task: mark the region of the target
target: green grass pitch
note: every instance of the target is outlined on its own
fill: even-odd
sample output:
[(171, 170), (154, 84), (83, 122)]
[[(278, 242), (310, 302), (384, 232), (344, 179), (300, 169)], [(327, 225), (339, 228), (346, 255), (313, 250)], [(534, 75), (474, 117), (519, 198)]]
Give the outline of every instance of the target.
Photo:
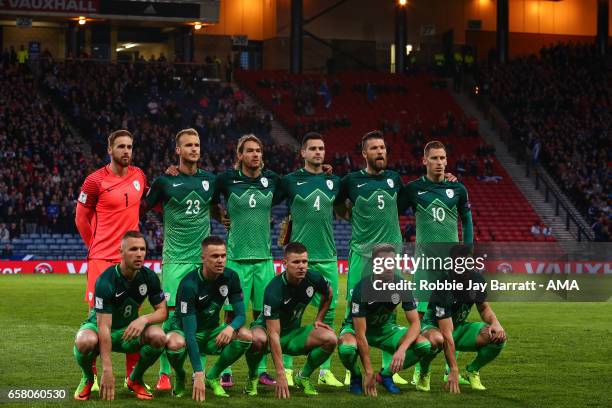
[[(346, 390), (319, 386), (319, 397), (306, 397), (298, 390), (292, 390), (290, 402), (275, 401), (272, 389), (261, 386), (258, 398), (248, 398), (242, 394), (246, 372), (244, 358), (234, 366), (235, 386), (230, 392), (231, 398), (222, 400), (209, 393), (205, 404), (222, 404), (229, 407), (277, 406), (292, 407), (332, 406), (377, 406), (446, 407), (453, 406), (486, 407), (612, 407), (611, 387), (612, 335), (612, 303), (494, 303), (493, 307), (509, 335), (509, 343), (497, 360), (481, 371), (481, 378), (488, 390), (480, 393), (463, 386), (461, 395), (447, 395), (442, 388), (442, 355), (434, 361), (431, 393), (419, 393), (411, 386), (402, 386), (402, 395), (390, 396), (380, 386), (378, 399), (350, 396)], [(70, 275), (0, 276), (0, 389), (66, 389), (70, 398), (82, 374), (72, 356), (73, 337), (86, 314), (86, 305), (82, 300), (86, 277)], [(112, 359), (117, 382), (116, 407), (149, 406), (192, 406), (196, 403), (189, 398), (177, 399), (166, 393), (156, 393), (154, 401), (139, 401), (123, 389), (124, 357), (116, 353)], [(60, 403), (40, 402), (2, 405), (29, 406), (45, 406), (109, 405), (103, 402), (80, 403), (72, 399)], [(333, 370), (338, 378), (343, 378), (344, 370), (334, 354)], [(157, 364), (144, 377), (149, 384), (156, 384)], [(459, 356), (460, 367), (464, 367), (472, 356), (466, 353)], [(381, 352), (373, 351), (374, 366), (379, 368)], [(309, 308), (303, 322), (310, 322), (314, 315), (314, 308)], [(344, 296), (342, 292), (338, 308), (344, 311)], [(412, 370), (402, 372), (404, 378), (410, 379)], [(296, 359), (296, 368), (303, 363), (304, 359)], [(345, 284), (345, 278), (341, 277), (341, 289)], [(336, 323), (340, 323), (341, 316), (338, 312)], [(268, 363), (273, 374), (271, 358)]]

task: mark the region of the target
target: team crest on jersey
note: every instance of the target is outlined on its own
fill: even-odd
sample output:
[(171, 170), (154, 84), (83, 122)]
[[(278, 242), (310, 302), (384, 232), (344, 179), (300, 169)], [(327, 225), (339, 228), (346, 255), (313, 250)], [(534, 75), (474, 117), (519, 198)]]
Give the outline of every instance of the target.
[(312, 297), (314, 293), (314, 288), (311, 286), (310, 286), (306, 289), (306, 293), (308, 297)]
[(205, 191), (208, 191), (210, 186), (209, 183), (209, 181), (205, 180), (203, 181), (202, 182), (202, 186)]
[(133, 181), (133, 184), (136, 190), (139, 191), (140, 191), (140, 187), (141, 187), (139, 182), (140, 181), (137, 180)]
[(187, 302), (182, 301), (180, 307), (181, 305), (181, 313), (186, 314), (187, 312), (188, 307)]
[(261, 183), (263, 186), (263, 187), (267, 188), (268, 186), (268, 179), (266, 177), (262, 177), (261, 179)]
[(437, 318), (441, 318), (445, 313), (445, 309), (442, 307), (436, 306), (435, 310), (435, 314)]
[(390, 188), (394, 188), (394, 181), (392, 179), (388, 178), (387, 180), (387, 184), (388, 184)]
[(219, 291), (221, 295), (221, 296), (226, 297), (228, 293), (228, 287), (227, 285), (223, 285), (219, 287)]
[(395, 293), (391, 295), (391, 302), (395, 305), (397, 305), (400, 301), (400, 295), (397, 293)]
[(446, 194), (448, 197), (449, 198), (453, 198), (454, 196), (454, 190), (452, 189), (446, 189)]
[(138, 289), (141, 296), (145, 296), (147, 292), (147, 285), (145, 284), (141, 284)]
[(333, 181), (331, 180), (327, 180), (326, 183), (327, 187), (331, 190), (333, 189), (334, 185)]
[(352, 309), (351, 309), (353, 314), (355, 314), (359, 312), (359, 304), (353, 302), (352, 305)]

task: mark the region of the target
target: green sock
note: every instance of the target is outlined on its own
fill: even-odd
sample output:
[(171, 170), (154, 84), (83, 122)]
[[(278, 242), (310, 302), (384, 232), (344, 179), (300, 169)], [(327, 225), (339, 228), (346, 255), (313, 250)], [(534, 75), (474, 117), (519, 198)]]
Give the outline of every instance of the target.
[(169, 376), (171, 372), (171, 369), (169, 361), (168, 362), (167, 352), (165, 349), (159, 359), (160, 363), (159, 376), (164, 375), (164, 374)]
[(265, 354), (261, 360), (260, 361), (257, 370), (257, 374), (259, 375), (265, 372), (267, 372), (267, 358)]
[(491, 343), (484, 346), (479, 349), (476, 356), (472, 362), (467, 365), (466, 369), (471, 372), (478, 372), (484, 366), (492, 361), (500, 354), (501, 351), (505, 346), (506, 343), (499, 344)]
[(441, 349), (435, 349), (430, 347), (430, 352), (422, 357), (417, 365), (417, 367), (419, 371), (419, 373), (427, 374), (429, 372), (431, 363), (438, 353), (439, 353), (443, 350)]
[(97, 354), (96, 352), (92, 352), (85, 354), (81, 354), (75, 344), (73, 347), (73, 353), (78, 364), (82, 370), (84, 378), (86, 378), (90, 381), (93, 381), (94, 377), (94, 373), (93, 371), (92, 364), (95, 359)]
[(283, 355), (283, 364), (285, 369), (293, 369), (293, 356), (287, 355)]
[(239, 359), (252, 344), (249, 340), (249, 342), (237, 340), (233, 340), (223, 348), (219, 357), (211, 369), (206, 374), (207, 379), (215, 379), (220, 376), (224, 369)]
[(338, 349), (340, 359), (345, 368), (351, 372), (351, 376), (362, 376), (357, 362), (358, 357), (357, 346), (352, 344), (341, 344)]
[[(403, 365), (402, 369), (405, 369), (415, 364), (425, 356), (429, 354), (431, 350), (431, 344), (427, 341), (415, 344), (406, 351)], [(389, 376), (393, 375), (390, 366), (384, 366), (381, 372), (382, 375)]]
[(172, 351), (168, 350), (167, 352), (167, 357), (170, 365), (174, 370), (178, 378), (185, 378), (184, 362), (186, 358), (187, 354), (185, 348), (181, 349), (176, 351)]
[(308, 354), (306, 362), (300, 372), (300, 377), (310, 377), (313, 371), (321, 365), (332, 353), (325, 350), (320, 347), (315, 348)]
[(256, 378), (259, 374), (259, 366), (261, 362), (264, 358), (264, 354), (260, 352), (251, 352), (249, 349), (245, 354), (246, 362), (247, 360), (248, 372), (249, 378)]
[(145, 371), (151, 366), (155, 363), (162, 353), (164, 349), (162, 348), (155, 348), (148, 344), (146, 344), (140, 347), (140, 358), (138, 362), (134, 368), (130, 376), (131, 380), (143, 384), (143, 376)]
[(383, 351), (382, 352), (382, 368), (384, 369), (389, 367), (392, 361), (393, 355), (393, 354)]
[[(335, 309), (329, 309), (325, 315), (323, 321), (326, 324), (333, 328), (334, 328)], [(320, 367), (321, 370), (330, 370), (331, 368), (331, 360), (333, 353), (329, 358), (322, 363)]]

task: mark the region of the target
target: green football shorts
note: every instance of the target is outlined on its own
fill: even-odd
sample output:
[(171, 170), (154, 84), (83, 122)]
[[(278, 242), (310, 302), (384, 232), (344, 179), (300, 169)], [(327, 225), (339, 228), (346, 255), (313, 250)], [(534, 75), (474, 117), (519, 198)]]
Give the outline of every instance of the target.
[[(239, 277), (244, 297), (244, 304), (246, 309), (248, 309), (250, 301), (252, 301), (252, 311), (261, 312), (263, 307), (263, 300), (265, 288), (275, 276), (274, 263), (270, 258), (269, 260), (228, 260), (226, 266), (227, 268), (231, 269), (237, 273)], [(223, 310), (232, 310), (231, 305), (225, 305)]]
[[(295, 329), (291, 330), (286, 333), (281, 333), (280, 340), (281, 349), (284, 355), (299, 356), (308, 354), (310, 350), (306, 349), (306, 343), (310, 332), (314, 329), (314, 325), (306, 325)], [(267, 333), (267, 328), (258, 323), (258, 321), (253, 321), (250, 327), (251, 329), (258, 328), (263, 330)], [(268, 348), (267, 352), (270, 352), (269, 340), (268, 342)]]
[[(217, 336), (228, 326), (224, 323), (219, 326), (209, 329), (196, 332), (196, 340), (199, 348), (200, 354), (211, 355), (219, 355), (223, 349), (223, 347), (217, 347), (216, 340)], [(175, 318), (167, 321), (164, 325), (164, 331), (167, 333), (174, 332), (179, 334), (184, 337), (186, 337), (182, 329), (178, 326), (178, 322)]]
[[(318, 272), (325, 278), (326, 278), (332, 288), (333, 296), (332, 301), (329, 307), (329, 311), (333, 311), (335, 310), (339, 293), (338, 284), (338, 268), (337, 259), (332, 261), (323, 261), (309, 262), (308, 268)], [(321, 294), (315, 293), (312, 304), (317, 307), (320, 305)]]
[(175, 307), (176, 303), (176, 296), (179, 285), (183, 278), (190, 272), (200, 267), (202, 264), (187, 263), (183, 264), (173, 263), (164, 263), (162, 266), (162, 277), (161, 281), (163, 290), (166, 298), (168, 307)]
[[(408, 328), (391, 323), (384, 324), (386, 325), (366, 329), (366, 336), (369, 346), (377, 348), (388, 353), (393, 354), (397, 349), (402, 338), (407, 333)], [(348, 333), (355, 335), (355, 332), (352, 324), (345, 324), (340, 331), (340, 337)]]
[[(480, 332), (487, 324), (483, 322), (465, 322), (454, 327), (453, 335), (456, 351), (471, 352), (477, 351), (477, 339)], [(438, 327), (430, 322), (423, 322), (421, 334), (430, 329), (435, 329), (439, 330)]]
[[(142, 338), (140, 337), (132, 340), (126, 341), (122, 339), (124, 333), (127, 327), (119, 329), (111, 329), (111, 335), (112, 351), (122, 353), (131, 353), (138, 352), (140, 348)], [(98, 331), (97, 323), (87, 321), (80, 326), (79, 331), (86, 330), (88, 329), (94, 331), (97, 335)]]

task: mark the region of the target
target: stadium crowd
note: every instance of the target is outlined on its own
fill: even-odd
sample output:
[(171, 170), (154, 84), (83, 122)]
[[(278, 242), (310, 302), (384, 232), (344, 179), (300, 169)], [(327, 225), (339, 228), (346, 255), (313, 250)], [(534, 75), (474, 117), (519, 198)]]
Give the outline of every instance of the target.
[(11, 239), (23, 233), (65, 233), (74, 231), (74, 211), (76, 195), (87, 171), (86, 159), (81, 151), (78, 140), (72, 133), (60, 112), (47, 100), (38, 96), (35, 78), (30, 74), (19, 69), (16, 64), (7, 64), (0, 71), (0, 147), (2, 159), (0, 170), (0, 223), (4, 223)]
[(596, 241), (609, 241), (612, 212), (612, 175), (610, 171), (612, 130), (612, 85), (609, 74), (612, 59), (609, 53), (607, 60), (602, 59), (595, 46), (569, 43), (553, 45), (541, 49), (540, 55), (514, 59), (505, 64), (486, 64), (481, 67), (479, 74), (481, 89), (489, 94), (491, 101), (503, 111), (515, 136), (531, 148), (533, 160), (542, 164), (558, 180), (560, 185), (592, 225)]

